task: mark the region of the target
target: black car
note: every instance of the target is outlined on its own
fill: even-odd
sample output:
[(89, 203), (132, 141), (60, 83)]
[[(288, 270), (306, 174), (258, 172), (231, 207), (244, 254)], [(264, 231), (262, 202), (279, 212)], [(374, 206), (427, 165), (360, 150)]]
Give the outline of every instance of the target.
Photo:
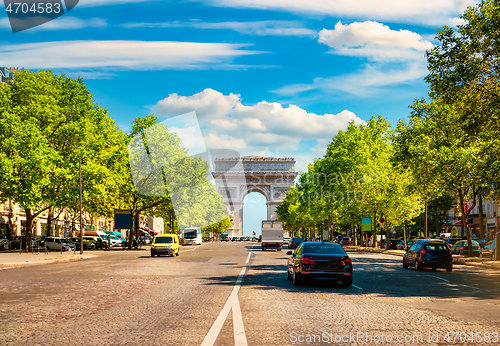
[[(397, 249), (397, 245), (399, 241), (400, 240), (394, 239), (389, 239), (389, 249)], [(380, 246), (381, 248), (385, 248), (386, 246), (386, 241), (385, 239), (381, 241), (381, 245)]]
[(336, 243), (322, 242), (302, 242), (294, 252), (290, 251), (287, 254), (292, 256), (288, 259), (287, 272), (287, 278), (293, 281), (294, 286), (300, 285), (304, 280), (313, 279), (328, 279), (342, 282), (343, 286), (348, 287), (352, 286), (353, 270), (351, 260), (341, 245)]
[(288, 244), (288, 248), (290, 249), (294, 249), (298, 247), (303, 241), (301, 237), (292, 237), (289, 242)]
[(448, 272), (452, 272), (452, 256), (450, 248), (446, 242), (438, 240), (422, 240), (413, 244), (406, 252), (403, 257), (403, 268), (406, 269), (410, 266), (414, 266), (417, 271), (418, 271), (424, 268), (432, 268), (432, 270), (436, 270), (438, 268), (444, 268)]

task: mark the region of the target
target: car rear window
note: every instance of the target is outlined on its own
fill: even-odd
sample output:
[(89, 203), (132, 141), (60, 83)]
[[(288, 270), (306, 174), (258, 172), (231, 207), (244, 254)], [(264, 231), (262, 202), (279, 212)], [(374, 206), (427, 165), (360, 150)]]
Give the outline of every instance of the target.
[(346, 254), (343, 248), (339, 244), (329, 243), (321, 243), (315, 244), (313, 243), (303, 244), (303, 253), (315, 253), (336, 254), (340, 254), (344, 255)]
[(172, 237), (159, 237), (155, 238), (154, 242), (157, 243), (172, 243)]
[(444, 244), (427, 244), (426, 246), (425, 244), (425, 249), (431, 251), (446, 251), (448, 250), (448, 246)]

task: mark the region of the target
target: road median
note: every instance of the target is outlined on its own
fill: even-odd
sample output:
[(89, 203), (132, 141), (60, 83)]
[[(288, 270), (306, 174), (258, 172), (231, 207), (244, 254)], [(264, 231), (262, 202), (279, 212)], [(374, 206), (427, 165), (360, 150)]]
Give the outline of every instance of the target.
[[(478, 257), (474, 257), (470, 258), (463, 256), (453, 255), (453, 264), (458, 264), (463, 265), (474, 266), (482, 268), (487, 268), (491, 269), (500, 270), (500, 261), (491, 261), (493, 260)], [(363, 252), (378, 253), (395, 256), (402, 257), (406, 251), (402, 250), (389, 250), (378, 248), (355, 246), (344, 246), (345, 251), (358, 252)]]

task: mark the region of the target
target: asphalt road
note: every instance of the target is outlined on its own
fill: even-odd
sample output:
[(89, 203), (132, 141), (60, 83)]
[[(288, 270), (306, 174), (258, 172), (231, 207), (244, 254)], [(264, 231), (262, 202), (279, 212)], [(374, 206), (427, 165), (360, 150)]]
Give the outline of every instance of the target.
[(182, 247), (179, 257), (150, 257), (148, 250), (103, 252), (95, 259), (4, 270), (0, 272), (0, 344), (15, 345), (301, 345), (376, 345), (380, 344), (435, 345), (459, 344), (463, 345), (500, 344), (500, 307), (500, 272), (457, 265), (452, 272), (403, 270), (399, 257), (366, 253), (350, 253), (354, 268), (354, 286), (348, 289), (329, 282), (310, 283), (296, 288), (286, 277), (286, 248), (281, 252), (270, 251), (262, 252), (256, 243), (246, 242), (205, 244), (198, 247)]

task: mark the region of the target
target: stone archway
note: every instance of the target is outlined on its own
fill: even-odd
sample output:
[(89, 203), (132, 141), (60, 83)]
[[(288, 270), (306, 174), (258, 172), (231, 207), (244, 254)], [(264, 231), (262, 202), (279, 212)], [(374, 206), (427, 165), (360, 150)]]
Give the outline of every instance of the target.
[(267, 220), (276, 220), (276, 208), (282, 201), (286, 193), (294, 184), (295, 178), (299, 175), (295, 171), (295, 159), (291, 158), (281, 158), (250, 156), (249, 157), (214, 159), (215, 170), (212, 174), (215, 180), (217, 190), (222, 196), (228, 210), (228, 214), (232, 220), (231, 228), (228, 233), (232, 236), (239, 236), (243, 235), (243, 201), (246, 195), (252, 192), (259, 192), (266, 198), (267, 214)]

